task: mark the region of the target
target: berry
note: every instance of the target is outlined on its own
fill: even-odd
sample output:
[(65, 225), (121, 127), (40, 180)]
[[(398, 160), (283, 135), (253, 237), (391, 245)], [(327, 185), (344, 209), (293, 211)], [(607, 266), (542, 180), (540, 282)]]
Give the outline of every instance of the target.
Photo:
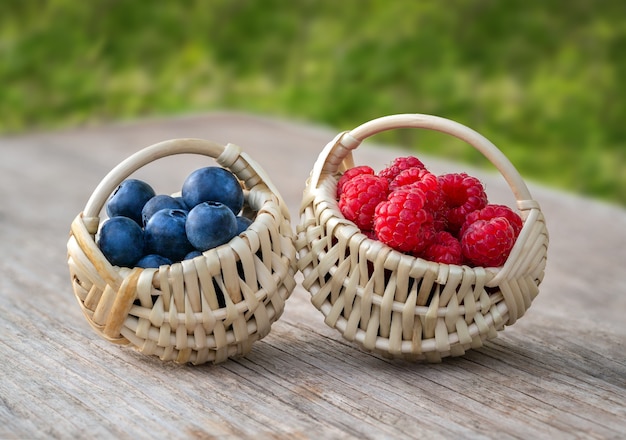
[(197, 250), (194, 250), (190, 252), (183, 258), (183, 260), (187, 260), (195, 258), (202, 255), (202, 252), (201, 252)]
[(199, 251), (204, 251), (224, 244), (231, 240), (237, 233), (237, 220), (232, 210), (222, 203), (210, 201), (202, 203), (196, 206), (189, 212), (185, 228), (187, 237), (190, 243)]
[(489, 204), (485, 189), (479, 179), (464, 173), (451, 173), (437, 176), (427, 170), (423, 163), (414, 156), (398, 157), (377, 175), (370, 166), (359, 166), (346, 171), (337, 181), (337, 196), (340, 208), (345, 218), (354, 222), (368, 238), (380, 241), (399, 251), (442, 264), (448, 264), (495, 267), (504, 264), (523, 226), (522, 217), (505, 205)]
[(447, 222), (444, 198), (443, 193), (441, 189), (436, 175), (423, 168), (414, 167), (403, 171), (390, 183), (390, 191), (407, 186), (416, 187), (422, 190), (426, 196), (427, 200), (427, 207), (433, 211), (434, 223), (436, 231), (443, 230), (447, 227)]
[(459, 236), (461, 237), (467, 229), (469, 225), (478, 220), (489, 220), (496, 217), (503, 217), (507, 219), (513, 228), (516, 239), (523, 227), (523, 223), (521, 217), (509, 207), (505, 205), (489, 204), (482, 209), (474, 211), (466, 216), (466, 220), (461, 229)]
[(187, 238), (185, 230), (188, 215), (185, 210), (175, 209), (166, 209), (156, 212), (149, 220), (144, 229), (146, 249), (146, 253), (152, 253), (160, 255), (169, 259), (173, 262), (181, 261), (187, 253), (193, 250), (193, 247)]
[(171, 265), (172, 261), (167, 258), (160, 255), (154, 254), (149, 254), (143, 256), (136, 262), (135, 267), (148, 268), (158, 268), (163, 265)]
[(340, 198), (342, 191), (343, 193), (343, 188), (346, 182), (347, 182), (354, 177), (358, 175), (366, 174), (373, 175), (375, 174), (374, 170), (368, 166), (357, 166), (347, 170), (339, 179), (337, 185), (337, 198)]
[(377, 240), (378, 240), (376, 233), (374, 230), (369, 230), (365, 231), (362, 231), (362, 232), (368, 239)]
[(390, 194), (387, 201), (380, 203), (376, 208), (375, 212), (374, 229), (379, 240), (393, 248), (402, 252), (418, 253), (424, 250), (434, 238), (435, 232), (432, 212), (427, 206), (427, 199), (423, 191), (417, 188), (398, 189)]
[(339, 207), (345, 218), (353, 222), (362, 230), (371, 230), (373, 226), (374, 216), (376, 206), (381, 202), (387, 199), (388, 189), (388, 184), (386, 179), (374, 175), (362, 174), (351, 179), (344, 185), (342, 194), (339, 200)]
[(153, 214), (162, 209), (179, 209), (186, 210), (186, 206), (182, 200), (182, 199), (173, 197), (168, 195), (160, 194), (156, 195), (147, 201), (143, 207), (142, 212), (142, 223), (144, 227), (148, 221)]
[(239, 235), (245, 231), (253, 222), (254, 221), (248, 218), (249, 217), (241, 216), (237, 216), (236, 218), (237, 226), (237, 230), (235, 235)]
[(433, 177), (436, 181), (436, 176), (428, 171), (427, 169), (418, 167), (413, 167), (401, 171), (389, 184), (390, 192), (400, 187), (420, 182), (425, 179)]
[(127, 217), (121, 216), (117, 216), (109, 219), (103, 223), (99, 233), (98, 245), (103, 254), (112, 265), (124, 267), (132, 267), (142, 257), (144, 248), (144, 233), (139, 225), (133, 220)]
[(379, 172), (378, 175), (385, 178), (390, 182), (394, 180), (395, 177), (403, 171), (410, 168), (425, 168), (424, 164), (417, 158), (413, 156), (407, 156), (405, 157), (399, 157), (393, 160), (391, 164), (384, 169)]
[(448, 224), (446, 229), (456, 236), (464, 223), (467, 215), (473, 211), (480, 209), (486, 206), (488, 202), (486, 193), (482, 184), (478, 179), (465, 173), (451, 173), (438, 176), (439, 185), (443, 193)]
[(461, 239), (461, 247), (464, 258), (473, 266), (494, 267), (501, 266), (506, 260), (515, 242), (515, 237), (513, 228), (507, 219), (503, 217), (496, 217), (489, 220), (478, 220), (469, 225)]
[(200, 168), (191, 173), (185, 180), (182, 187), (182, 196), (187, 206), (190, 210), (197, 205), (204, 202), (219, 202), (227, 206), (236, 215), (240, 212), (243, 206), (244, 198), (243, 190), (236, 176), (226, 169), (217, 166)]
[(109, 217), (124, 216), (130, 218), (135, 221), (138, 225), (142, 225), (142, 210), (144, 206), (151, 198), (155, 196), (155, 191), (150, 185), (143, 181), (136, 179), (127, 179), (120, 184), (109, 198), (106, 205), (106, 211)]
[(459, 240), (447, 231), (440, 231), (436, 233), (433, 241), (419, 256), (427, 260), (439, 263), (461, 265), (463, 262), (462, 250)]

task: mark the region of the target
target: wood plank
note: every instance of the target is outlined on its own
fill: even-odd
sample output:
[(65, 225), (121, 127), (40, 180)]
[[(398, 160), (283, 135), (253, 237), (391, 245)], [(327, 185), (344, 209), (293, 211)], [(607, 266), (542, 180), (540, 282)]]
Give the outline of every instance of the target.
[[(87, 324), (71, 292), (65, 249), (70, 224), (104, 174), (134, 151), (158, 141), (176, 137), (197, 137), (239, 144), (268, 171), (285, 198), (295, 223), (305, 179), (322, 147), (337, 133), (333, 129), (239, 114), (219, 113), (0, 139), (0, 358), (0, 438), (375, 438), (626, 438), (626, 281), (622, 275), (626, 252), (626, 210), (531, 184), (531, 191), (542, 206), (551, 233), (548, 267), (539, 295), (525, 316), (483, 347), (437, 365), (392, 361), (362, 351), (323, 323), (323, 316), (310, 304), (308, 293), (299, 285), (287, 303), (285, 313), (265, 339), (256, 343), (248, 356), (217, 365), (190, 366), (167, 363), (100, 339)], [(204, 162), (201, 157), (183, 156), (149, 165), (138, 174), (164, 192), (179, 187), (187, 173)], [(370, 143), (355, 151), (356, 160), (379, 168), (405, 151)], [(484, 180), (491, 199), (509, 203), (511, 196), (501, 177), (487, 171), (470, 169)], [(468, 167), (433, 157), (422, 157), (437, 172)]]

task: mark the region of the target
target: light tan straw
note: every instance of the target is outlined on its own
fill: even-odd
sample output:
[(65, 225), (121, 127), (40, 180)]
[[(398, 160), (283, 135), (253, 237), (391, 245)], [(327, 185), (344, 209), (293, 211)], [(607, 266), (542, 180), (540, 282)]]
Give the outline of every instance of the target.
[[(348, 132), (341, 133), (324, 148), (314, 166), (303, 195), (300, 223), (297, 228), (296, 246), (299, 256), (298, 265), (304, 276), (303, 285), (310, 293), (312, 302), (324, 315), (326, 324), (336, 329), (348, 340), (356, 342), (363, 348), (388, 357), (439, 362), (443, 357), (463, 355), (468, 349), (480, 347), (485, 340), (495, 337), (498, 331), (522, 317), (538, 293), (538, 287), (543, 279), (549, 238), (543, 215), (537, 202), (533, 200), (523, 179), (505, 155), (487, 139), (472, 129), (450, 120), (435, 116), (418, 114), (401, 114), (374, 119)], [(465, 141), (484, 155), (503, 175), (515, 197), (524, 225), (508, 259), (502, 267), (475, 267), (440, 264), (403, 254), (367, 237), (340, 213), (336, 197), (336, 184), (342, 173), (355, 165), (352, 153), (365, 139), (383, 131), (401, 128), (414, 128), (440, 131)]]
[[(87, 320), (99, 335), (116, 344), (130, 344), (142, 353), (182, 363), (222, 362), (231, 357), (248, 354), (254, 342), (268, 335), (271, 326), (282, 314), (285, 303), (295, 286), (296, 255), (288, 210), (280, 195), (260, 166), (237, 146), (229, 144), (225, 147), (209, 141), (198, 139), (174, 139), (149, 146), (126, 159), (105, 176), (89, 199), (84, 210), (74, 219), (68, 244), (68, 262), (74, 293)], [(109, 196), (120, 183), (138, 169), (157, 159), (184, 153), (197, 154), (212, 157), (217, 163), (233, 172), (243, 184), (245, 198), (244, 211), (254, 216), (253, 224), (243, 233), (226, 244), (204, 252), (202, 256), (154, 269), (124, 268), (111, 265), (97, 247), (96, 236), (100, 223), (100, 214)], [(224, 293), (225, 307), (218, 306), (218, 290)]]

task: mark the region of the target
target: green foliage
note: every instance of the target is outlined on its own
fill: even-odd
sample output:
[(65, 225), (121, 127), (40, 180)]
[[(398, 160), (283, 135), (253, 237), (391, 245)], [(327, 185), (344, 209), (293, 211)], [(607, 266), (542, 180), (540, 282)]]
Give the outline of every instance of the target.
[[(347, 129), (381, 115), (408, 112), (431, 113), (457, 120), (486, 135), (507, 154), (525, 177), (626, 205), (626, 101), (623, 80), (626, 76), (626, 4), (621, 0), (588, 1), (466, 0), (433, 1), (371, 0), (266, 0), (156, 1), (104, 0), (3, 0), (0, 7), (0, 133), (98, 123), (102, 121), (220, 109), (235, 109), (308, 120)], [(445, 137), (414, 130), (401, 130), (381, 135), (381, 140), (478, 163), (481, 158), (471, 149), (460, 147)]]

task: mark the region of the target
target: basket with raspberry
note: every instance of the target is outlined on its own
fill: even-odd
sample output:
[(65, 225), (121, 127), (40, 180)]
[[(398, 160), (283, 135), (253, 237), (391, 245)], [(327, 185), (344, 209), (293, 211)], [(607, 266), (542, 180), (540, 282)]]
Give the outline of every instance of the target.
[[(325, 147), (315, 164), (305, 190), (296, 240), (300, 269), (304, 275), (303, 285), (311, 294), (311, 302), (324, 314), (326, 323), (337, 330), (347, 339), (383, 356), (432, 361), (463, 354), (469, 349), (478, 347), (523, 315), (536, 295), (544, 274), (548, 243), (548, 235), (543, 215), (537, 202), (533, 200), (523, 179), (502, 152), (483, 136), (467, 127), (447, 119), (428, 115), (406, 114), (379, 118), (339, 135)], [(382, 131), (399, 128), (411, 128), (437, 130), (465, 141), (484, 155), (506, 179), (517, 202), (517, 210), (490, 201), (480, 180), (465, 173), (435, 174), (416, 156), (399, 157), (378, 172), (368, 165), (355, 166), (352, 153), (364, 140)]]
[[(68, 263), (74, 293), (87, 320), (100, 336), (117, 344), (132, 346), (144, 354), (157, 356), (166, 361), (197, 364), (223, 362), (230, 358), (247, 354), (254, 343), (268, 334), (273, 323), (282, 315), (286, 301), (295, 287), (296, 253), (288, 210), (279, 193), (259, 165), (238, 147), (232, 144), (224, 146), (200, 139), (175, 139), (155, 144), (135, 153), (110, 171), (95, 189), (82, 212), (72, 222), (68, 245)], [(176, 154), (194, 154), (214, 159), (218, 166), (202, 167), (190, 174), (183, 183), (180, 198), (157, 193), (145, 182), (127, 177), (152, 161)], [(100, 218), (103, 209), (109, 218)]]

